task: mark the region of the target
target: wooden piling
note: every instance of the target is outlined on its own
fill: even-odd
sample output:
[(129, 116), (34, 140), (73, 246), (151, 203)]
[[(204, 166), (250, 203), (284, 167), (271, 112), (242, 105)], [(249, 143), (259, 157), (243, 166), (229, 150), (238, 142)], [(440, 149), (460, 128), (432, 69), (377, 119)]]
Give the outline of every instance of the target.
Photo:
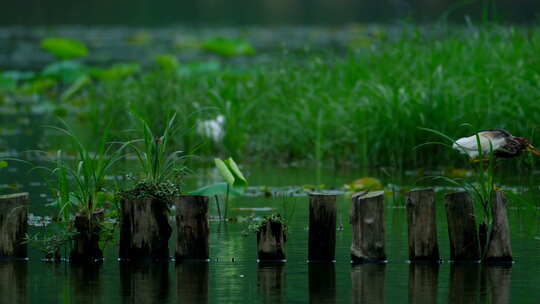
[(286, 241), (287, 241), (286, 236), (285, 224), (281, 222), (275, 221), (268, 219), (262, 225), (257, 232), (257, 245), (258, 261), (286, 261), (285, 247)]
[(352, 225), (352, 236), (351, 255), (352, 263), (381, 263), (386, 262), (385, 243), (384, 199), (384, 191), (373, 191), (352, 196), (352, 208), (350, 222)]
[(70, 262), (75, 263), (90, 263), (101, 262), (103, 259), (103, 252), (99, 246), (101, 226), (104, 218), (104, 209), (95, 210), (91, 216), (77, 213), (73, 221), (73, 226), (77, 232), (73, 238), (73, 246), (70, 255)]
[(506, 206), (508, 202), (501, 191), (495, 191), (493, 195), (492, 204), (492, 212), (493, 220), (491, 232), (488, 238), (487, 248), (485, 256), (485, 262), (491, 264), (512, 263), (512, 251), (511, 247), (509, 226)]
[(175, 199), (176, 211), (177, 239), (175, 256), (176, 262), (180, 262), (184, 260), (209, 260), (209, 252), (208, 239), (209, 235), (208, 212), (208, 202), (209, 200), (207, 196), (183, 195)]
[(168, 244), (172, 231), (168, 218), (169, 202), (168, 200), (152, 197), (144, 197), (140, 198), (129, 198), (121, 199), (120, 235), (119, 258), (123, 260), (144, 261), (155, 261), (153, 262), (166, 261), (169, 259), (169, 248)]
[(474, 206), (471, 196), (466, 192), (457, 192), (445, 195), (445, 205), (447, 216), (450, 245), (450, 260), (457, 262), (476, 262), (480, 260), (480, 254), (479, 241), (476, 222), (474, 212)]
[(4, 195), (0, 197), (0, 258), (9, 258), (22, 259), (27, 258), (27, 246), (24, 241), (28, 230), (27, 217), (28, 193), (17, 193), (19, 194)]
[(409, 261), (413, 262), (431, 262), (440, 263), (440, 258), (437, 237), (436, 215), (435, 194), (434, 189), (411, 190), (407, 195), (407, 202), (406, 206), (407, 210)]
[(308, 262), (335, 262), (336, 221), (336, 195), (330, 194), (311, 193), (309, 196), (309, 228), (308, 251)]

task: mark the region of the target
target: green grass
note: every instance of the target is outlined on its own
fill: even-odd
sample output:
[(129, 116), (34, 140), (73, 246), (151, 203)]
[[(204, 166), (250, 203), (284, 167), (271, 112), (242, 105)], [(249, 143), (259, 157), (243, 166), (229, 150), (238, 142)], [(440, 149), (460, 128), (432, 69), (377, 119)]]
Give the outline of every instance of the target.
[[(200, 73), (166, 73), (157, 68), (148, 69), (120, 80), (105, 82), (96, 81), (65, 102), (78, 107), (76, 123), (92, 138), (102, 130), (106, 115), (115, 118), (110, 130), (120, 138), (122, 130), (133, 128), (136, 123), (127, 113), (129, 108), (136, 108), (155, 124), (151, 128), (163, 129), (166, 120), (163, 113), (177, 112), (183, 132), (170, 143), (186, 152), (205, 156), (228, 155), (248, 161), (263, 162), (319, 161), (327, 165), (339, 165), (415, 167), (452, 166), (464, 161), (453, 152), (437, 146), (427, 146), (414, 151), (416, 145), (438, 139), (420, 128), (428, 128), (437, 130), (454, 138), (473, 134), (473, 129), (460, 127), (465, 122), (480, 129), (504, 128), (519, 136), (531, 137), (532, 142), (540, 144), (537, 130), (540, 119), (540, 28), (523, 28), (488, 25), (477, 28), (453, 28), (443, 25), (429, 28), (410, 28), (399, 34), (381, 34), (369, 38), (345, 56), (329, 54), (307, 54), (299, 60), (297, 56), (275, 60), (270, 64), (242, 69), (233, 66)], [(214, 143), (198, 135), (193, 127), (200, 120), (213, 118), (220, 113), (225, 116), (225, 135), (221, 143)]]

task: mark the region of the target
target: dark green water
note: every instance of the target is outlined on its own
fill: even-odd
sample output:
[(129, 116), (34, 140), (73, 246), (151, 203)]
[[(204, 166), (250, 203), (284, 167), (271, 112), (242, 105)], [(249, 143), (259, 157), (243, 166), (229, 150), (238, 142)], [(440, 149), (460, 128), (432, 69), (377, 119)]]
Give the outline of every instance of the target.
[[(290, 224), (286, 263), (281, 265), (262, 265), (256, 263), (256, 240), (254, 235), (242, 236), (247, 224), (211, 222), (210, 263), (197, 263), (136, 266), (118, 263), (116, 247), (108, 249), (104, 265), (85, 268), (68, 264), (49, 264), (40, 262), (41, 254), (35, 249), (30, 250), (30, 260), (25, 263), (0, 264), (0, 303), (308, 303), (535, 303), (540, 297), (540, 263), (540, 230), (538, 224), (538, 213), (534, 208), (512, 204), (509, 212), (514, 256), (517, 262), (511, 267), (488, 267), (477, 265), (453, 265), (448, 263), (448, 239), (443, 208), (438, 209), (438, 232), (441, 254), (445, 262), (439, 266), (411, 265), (407, 263), (406, 218), (401, 196), (387, 195), (385, 208), (388, 264), (351, 266), (349, 257), (351, 240), (351, 232), (348, 217), (351, 202), (343, 196), (338, 205), (338, 225), (343, 224), (343, 230), (337, 232), (336, 264), (306, 264), (308, 231), (308, 200), (306, 196), (283, 198), (246, 197), (235, 199), (231, 207), (233, 217), (250, 215), (254, 212), (234, 210), (240, 207), (271, 207), (286, 214), (295, 211)], [(314, 170), (303, 168), (247, 168), (248, 177), (253, 185), (281, 186), (323, 183), (329, 186), (339, 186), (357, 177), (357, 172), (347, 171), (322, 170), (319, 178)], [(52, 212), (44, 207), (46, 189), (37, 184), (38, 180), (19, 171), (8, 174), (23, 185), (22, 190), (30, 192), (32, 197), (31, 214), (48, 214)], [(215, 172), (203, 170), (187, 183), (191, 188), (200, 180), (211, 179)], [(217, 215), (215, 205), (211, 203), (211, 216)], [(258, 217), (271, 212), (256, 212)], [(31, 227), (32, 233), (43, 228)], [(381, 177), (386, 184), (392, 181)], [(175, 245), (171, 242), (171, 254)], [(442, 208), (442, 199), (437, 204)]]
[(171, 0), (155, 1), (147, 0), (129, 1), (125, 0), (113, 1), (98, 0), (92, 1), (79, 1), (57, 0), (49, 1), (30, 0), (26, 1), (6, 1), (0, 11), (0, 26), (22, 25), (26, 26), (45, 25), (49, 26), (70, 24), (89, 25), (161, 26), (174, 24), (197, 25), (338, 25), (350, 23), (383, 23), (406, 19), (418, 22), (433, 22), (446, 14), (451, 21), (464, 22), (465, 16), (469, 16), (474, 20), (484, 20), (487, 14), (493, 19), (505, 22), (526, 23), (537, 21), (540, 4), (537, 0), (523, 0), (517, 1), (495, 0), (462, 1), (458, 0), (414, 1), (409, 0), (359, 1), (348, 0), (336, 1), (330, 0), (308, 1), (301, 0), (285, 1), (249, 0), (221, 1), (210, 0), (192, 1), (179, 1)]

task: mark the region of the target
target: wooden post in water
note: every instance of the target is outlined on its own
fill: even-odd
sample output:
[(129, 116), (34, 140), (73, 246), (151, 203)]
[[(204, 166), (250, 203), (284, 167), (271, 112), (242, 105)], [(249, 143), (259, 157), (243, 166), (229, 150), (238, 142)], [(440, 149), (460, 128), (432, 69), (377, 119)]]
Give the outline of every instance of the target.
[(277, 221), (266, 220), (257, 232), (257, 245), (258, 261), (286, 261), (285, 248), (286, 240), (285, 224)]
[(450, 245), (450, 260), (457, 262), (475, 262), (480, 260), (480, 254), (479, 241), (473, 203), (471, 196), (466, 192), (457, 192), (445, 195), (445, 205), (447, 216)]
[(492, 201), (492, 209), (493, 221), (492, 228), (487, 247), (487, 251), (485, 255), (485, 262), (494, 264), (505, 263), (512, 263), (512, 251), (510, 241), (510, 234), (506, 206), (508, 202), (501, 191), (495, 191)]
[(144, 261), (167, 261), (169, 258), (169, 248), (168, 244), (172, 231), (168, 218), (169, 202), (168, 200), (151, 197), (135, 198), (125, 198), (121, 200), (120, 240), (119, 253), (119, 258), (123, 260)]
[(175, 253), (176, 262), (180, 262), (184, 260), (209, 260), (209, 250), (208, 239), (209, 235), (208, 212), (208, 202), (209, 200), (207, 196), (183, 195), (175, 200), (176, 210), (177, 240), (176, 247), (176, 255)]
[(104, 218), (104, 209), (98, 209), (90, 217), (85, 214), (81, 214), (77, 213), (73, 221), (73, 225), (78, 233), (74, 236), (73, 247), (70, 253), (70, 261), (74, 263), (90, 263), (101, 262), (103, 258), (103, 252), (99, 245), (100, 238), (101, 224)]
[(382, 263), (386, 262), (385, 243), (384, 199), (384, 191), (373, 191), (352, 196), (352, 208), (350, 222), (352, 225), (352, 234), (351, 257), (353, 263)]
[(0, 197), (0, 258), (12, 258), (21, 259), (27, 258), (27, 246), (24, 242), (28, 230), (27, 219), (27, 215), (28, 193), (17, 193), (19, 194), (4, 195)]
[(409, 266), (408, 289), (408, 303), (423, 304), (428, 304), (437, 303), (438, 280), (439, 268), (439, 263), (411, 263)]
[(407, 202), (406, 206), (407, 210), (409, 261), (413, 262), (422, 261), (439, 263), (440, 259), (437, 238), (436, 216), (435, 193), (433, 189), (411, 190), (407, 195)]
[(336, 195), (330, 194), (311, 193), (309, 196), (309, 228), (308, 251), (308, 262), (335, 262), (336, 221)]
[(352, 287), (351, 289), (352, 303), (358, 304), (369, 303), (385, 303), (385, 288), (386, 264), (357, 264), (352, 266), (351, 271), (351, 277)]

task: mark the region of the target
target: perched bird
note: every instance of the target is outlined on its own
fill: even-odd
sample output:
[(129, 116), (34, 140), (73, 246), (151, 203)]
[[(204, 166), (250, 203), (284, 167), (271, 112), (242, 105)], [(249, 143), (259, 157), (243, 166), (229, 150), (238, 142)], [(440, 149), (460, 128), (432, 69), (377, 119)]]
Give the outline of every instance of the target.
[(200, 135), (205, 136), (211, 139), (216, 143), (219, 143), (223, 138), (225, 134), (224, 130), (225, 118), (222, 114), (217, 115), (215, 119), (208, 120), (204, 120), (197, 123), (197, 133)]
[(492, 130), (483, 130), (474, 135), (456, 140), (453, 145), (453, 149), (457, 150), (463, 154), (467, 154), (472, 159), (479, 158), (480, 150), (482, 155), (488, 156), (491, 150), (493, 152), (494, 156), (500, 158), (510, 158), (518, 156), (524, 151), (530, 152), (540, 157), (540, 152), (526, 138), (513, 136), (513, 135), (506, 131), (501, 129), (496, 129)]

